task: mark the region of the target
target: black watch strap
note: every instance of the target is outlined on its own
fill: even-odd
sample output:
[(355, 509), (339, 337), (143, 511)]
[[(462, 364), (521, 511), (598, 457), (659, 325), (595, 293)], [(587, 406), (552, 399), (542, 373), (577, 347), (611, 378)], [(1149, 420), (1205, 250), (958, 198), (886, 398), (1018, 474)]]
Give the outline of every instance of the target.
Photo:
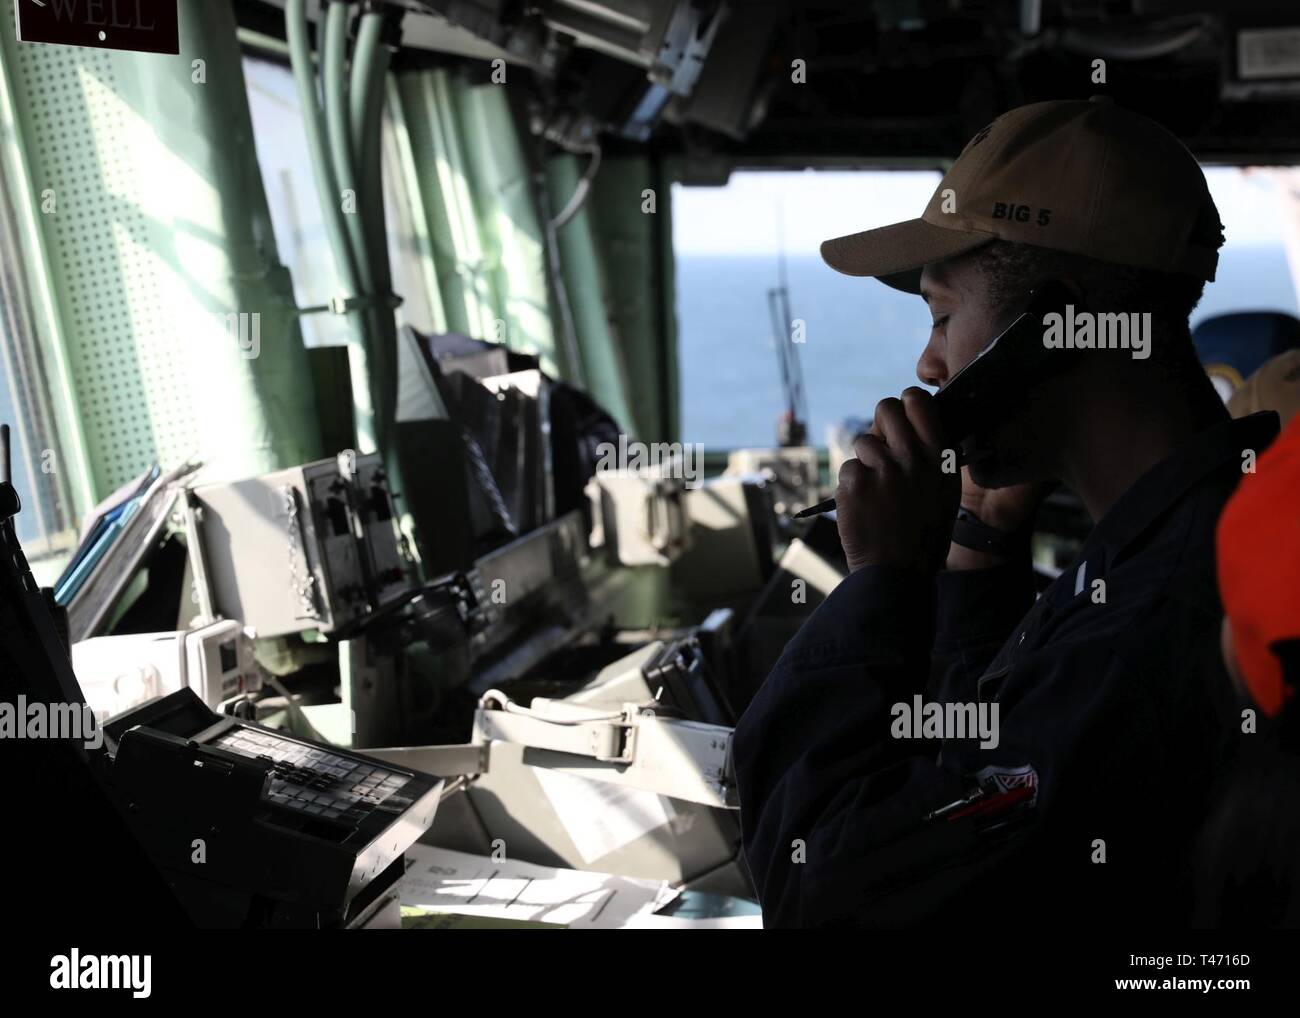
[(952, 542), (970, 549), (1009, 558), (1020, 553), (1028, 547), (1030, 531), (1027, 527), (1015, 532), (1009, 532), (987, 525), (975, 514), (964, 507), (959, 507), (952, 534)]

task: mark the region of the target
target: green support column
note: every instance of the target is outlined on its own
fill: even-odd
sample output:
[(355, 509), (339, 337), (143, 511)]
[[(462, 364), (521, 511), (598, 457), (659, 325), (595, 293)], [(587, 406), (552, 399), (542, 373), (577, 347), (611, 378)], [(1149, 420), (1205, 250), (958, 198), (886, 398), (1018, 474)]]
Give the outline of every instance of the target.
[[(389, 74), (386, 85), (386, 107), (390, 129), (385, 138), (385, 157), (390, 171), (399, 181), (393, 192), (396, 197), (394, 215), (400, 222), (400, 230), (409, 236), (409, 247), (406, 253), (406, 267), (409, 273), (407, 286), (417, 286), (426, 318), (420, 325), (435, 332), (447, 331), (448, 327), (434, 256), (434, 244), (426, 198), (422, 190), (411, 133), (397, 75)], [(403, 293), (408, 301), (398, 313), (405, 316), (415, 301), (417, 294)], [(395, 263), (395, 271), (402, 267)]]
[[(206, 456), (214, 465), (225, 460), (228, 474), (259, 473), (314, 459), (333, 451), (321, 448), (308, 357), (302, 343), (289, 271), (280, 263), (255, 148), (233, 12), (230, 5), (201, 0), (181, 0), (181, 57), (170, 68), (154, 63), (143, 88), (155, 97), (161, 139), (206, 182), (218, 231), (213, 238), (213, 265), (220, 281), (209, 295), (225, 297), (228, 303), (215, 310), (260, 313), (262, 324), (260, 352), (251, 358), (237, 344), (233, 356), (225, 336), (207, 348), (205, 362), (229, 388), (226, 395), (207, 402), (201, 427)], [(202, 304), (209, 281), (199, 278), (190, 285), (186, 304)], [(207, 85), (194, 84), (196, 59), (207, 61)], [(232, 410), (246, 414), (242, 421), (231, 421)]]
[[(606, 290), (602, 256), (589, 207), (585, 205), (559, 230), (558, 245), (580, 350), (590, 392), (615, 418), (629, 434), (640, 439), (639, 422), (633, 413), (630, 393), (634, 379), (629, 378), (623, 356), (623, 347), (606, 312), (608, 295)], [(582, 178), (578, 162), (572, 154), (551, 158), (546, 168), (551, 208), (562, 210)]]
[(539, 356), (543, 370), (554, 376), (562, 375), (556, 351), (547, 293), (545, 247), (528, 168), (502, 84), (461, 85), (456, 89), (459, 123), (467, 127), (466, 147), (471, 185), (489, 270), (494, 278), (497, 311), (505, 327), (503, 336), (490, 335), (482, 337), (505, 342), (514, 350)]
[[(605, 158), (588, 197), (591, 213), (599, 225), (598, 238), (608, 296), (608, 316), (621, 342), (622, 357), (629, 378), (636, 381), (628, 393), (639, 436), (646, 441), (675, 441), (678, 435), (676, 333), (671, 214), (671, 185), (659, 164), (646, 157)], [(648, 191), (654, 191), (655, 212), (645, 211)]]
[(445, 70), (401, 73), (398, 78), (410, 144), (424, 206), (429, 219), (429, 234), (447, 329), (483, 338), (490, 336), (496, 317), (490, 284), (484, 272), (484, 256), (472, 198), (462, 136), (451, 92), (451, 83)]

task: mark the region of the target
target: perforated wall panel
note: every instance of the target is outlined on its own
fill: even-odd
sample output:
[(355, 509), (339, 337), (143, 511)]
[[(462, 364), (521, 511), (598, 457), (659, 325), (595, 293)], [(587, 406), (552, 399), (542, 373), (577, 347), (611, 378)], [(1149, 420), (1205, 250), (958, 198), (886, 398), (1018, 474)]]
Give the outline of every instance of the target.
[[(154, 460), (176, 465), (198, 447), (198, 426), (187, 391), (191, 372), (164, 291), (173, 268), (162, 263), (157, 252), (168, 251), (171, 241), (149, 217), (146, 166), (168, 158), (139, 113), (131, 109), (115, 75), (116, 54), (72, 47), (19, 44), (16, 88), (28, 111), (30, 158), (34, 181), (41, 194), (52, 272), (58, 280), (70, 371), (83, 424), (95, 490), (102, 495), (126, 482)], [(12, 22), (12, 0), (4, 0), (5, 16)]]

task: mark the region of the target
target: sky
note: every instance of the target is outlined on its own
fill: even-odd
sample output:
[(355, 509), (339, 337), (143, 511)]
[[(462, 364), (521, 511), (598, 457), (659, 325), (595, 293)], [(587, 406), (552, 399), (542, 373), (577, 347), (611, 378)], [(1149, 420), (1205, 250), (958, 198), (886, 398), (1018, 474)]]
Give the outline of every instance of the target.
[[(758, 254), (778, 251), (778, 214), (783, 222), (788, 254), (816, 254), (822, 240), (920, 216), (939, 179), (938, 172), (916, 171), (845, 172), (808, 170), (800, 172), (737, 172), (725, 187), (673, 187), (673, 241), (678, 254)], [(1264, 175), (1230, 167), (1206, 167), (1208, 183), (1232, 246), (1273, 246), (1283, 244), (1273, 183)]]

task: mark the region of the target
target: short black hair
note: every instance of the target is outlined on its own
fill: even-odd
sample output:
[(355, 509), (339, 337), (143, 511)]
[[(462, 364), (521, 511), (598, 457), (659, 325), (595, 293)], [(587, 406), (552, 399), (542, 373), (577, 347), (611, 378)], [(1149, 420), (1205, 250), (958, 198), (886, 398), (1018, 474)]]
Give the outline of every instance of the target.
[(997, 311), (1006, 310), (1023, 301), (1031, 288), (1048, 279), (1067, 278), (1077, 283), (1083, 290), (1082, 302), (1088, 309), (1099, 312), (1151, 313), (1156, 333), (1167, 336), (1187, 334), (1190, 315), (1203, 295), (1204, 281), (1193, 276), (1112, 263), (1081, 255), (1010, 241), (996, 240), (978, 250), (977, 263), (987, 280), (989, 306)]

